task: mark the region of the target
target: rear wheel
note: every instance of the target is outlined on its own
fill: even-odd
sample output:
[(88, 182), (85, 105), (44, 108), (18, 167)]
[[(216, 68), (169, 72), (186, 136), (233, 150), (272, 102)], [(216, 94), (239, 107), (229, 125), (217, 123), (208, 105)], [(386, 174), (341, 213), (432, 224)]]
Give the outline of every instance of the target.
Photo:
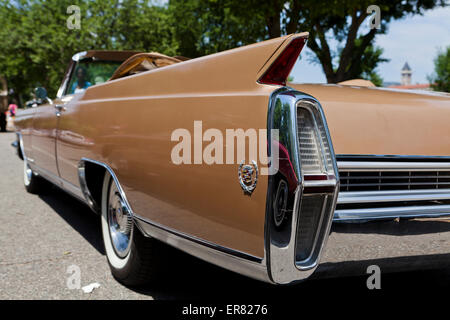
[(141, 285), (152, 281), (161, 270), (161, 259), (163, 255), (159, 254), (163, 248), (163, 244), (154, 239), (145, 237), (134, 224), (132, 213), (114, 180), (108, 172), (106, 172), (103, 184), (102, 199), (102, 213), (101, 218), (102, 234), (107, 258), (112, 274), (117, 280), (126, 285), (133, 286)]
[(28, 163), (27, 159), (25, 157), (23, 162), (24, 166), (24, 171), (23, 173), (24, 185), (27, 191), (27, 192), (35, 194), (42, 192), (45, 188), (46, 184), (46, 182), (43, 178), (39, 176), (34, 172), (32, 170)]

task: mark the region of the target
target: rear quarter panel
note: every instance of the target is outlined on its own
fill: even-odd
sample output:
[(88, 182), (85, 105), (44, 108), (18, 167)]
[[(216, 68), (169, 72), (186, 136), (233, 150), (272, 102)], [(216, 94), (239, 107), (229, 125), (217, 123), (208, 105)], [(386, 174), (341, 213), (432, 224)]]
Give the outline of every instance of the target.
[(79, 136), (84, 143), (78, 143), (62, 135), (58, 137), (58, 159), (69, 165), (61, 174), (66, 175), (72, 184), (77, 184), (76, 167), (83, 156), (106, 163), (114, 170), (135, 213), (155, 223), (198, 238), (260, 258), (264, 257), (264, 230), (268, 176), (260, 176), (256, 188), (251, 196), (244, 194), (238, 182), (238, 164), (208, 164), (175, 165), (171, 160), (171, 150), (177, 142), (171, 142), (172, 131), (179, 128), (188, 129), (192, 135), (194, 121), (202, 120), (203, 132), (209, 128), (219, 129), (225, 137), (225, 129), (266, 129), (269, 98), (276, 87), (261, 85), (256, 82), (263, 66), (283, 43), (286, 37), (234, 50), (196, 59), (89, 88), (80, 100), (74, 99), (60, 119), (61, 132), (65, 132), (67, 137)]

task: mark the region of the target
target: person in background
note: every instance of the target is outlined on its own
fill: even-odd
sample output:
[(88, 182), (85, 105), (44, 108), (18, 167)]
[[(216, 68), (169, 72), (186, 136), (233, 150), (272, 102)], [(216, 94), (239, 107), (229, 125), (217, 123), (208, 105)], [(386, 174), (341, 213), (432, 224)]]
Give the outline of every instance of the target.
[(17, 107), (16, 102), (14, 99), (13, 102), (9, 105), (8, 109), (10, 117), (14, 118), (17, 112), (18, 105)]
[(73, 85), (71, 89), (71, 93), (76, 93), (84, 91), (84, 90), (92, 85), (88, 80), (87, 82), (87, 73), (86, 69), (82, 67), (78, 67), (76, 71), (76, 76), (77, 80)]
[(16, 103), (16, 100), (13, 100), (11, 104), (8, 107), (8, 111), (11, 123), (10, 124), (11, 127), (14, 128), (14, 121), (17, 111), (18, 107)]

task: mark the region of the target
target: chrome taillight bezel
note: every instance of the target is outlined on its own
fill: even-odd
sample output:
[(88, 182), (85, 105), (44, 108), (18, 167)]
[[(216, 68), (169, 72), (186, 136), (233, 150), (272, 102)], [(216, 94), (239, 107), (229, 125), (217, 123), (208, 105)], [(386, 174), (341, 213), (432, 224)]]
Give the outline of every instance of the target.
[[(279, 129), (279, 140), (268, 144), (268, 154), (272, 156), (274, 145), (287, 151), (287, 156), (280, 155), (279, 169), (277, 173), (269, 176), (269, 182), (267, 200), (265, 237), (266, 241), (266, 262), (271, 280), (276, 283), (289, 283), (307, 278), (312, 274), (317, 267), (330, 230), (337, 199), (339, 186), (339, 178), (336, 161), (330, 136), (324, 114), (319, 102), (312, 96), (285, 87), (275, 91), (272, 95), (269, 107), (268, 122), (268, 140), (272, 137), (270, 133), (272, 129)], [(302, 170), (300, 146), (298, 135), (297, 111), (299, 107), (308, 109), (314, 116), (314, 122), (316, 131), (321, 126), (325, 133), (323, 137), (328, 145), (331, 168), (325, 174), (326, 178), (318, 180), (310, 179), (304, 175)], [(304, 259), (297, 259), (297, 235), (302, 225), (302, 220), (306, 215), (302, 215), (300, 210), (310, 196), (325, 197), (321, 207), (319, 222), (316, 229), (311, 253)], [(286, 223), (282, 227), (276, 226), (273, 220), (273, 202), (278, 183), (284, 180), (287, 174), (282, 171), (289, 167), (292, 172), (288, 175), (295, 178), (288, 179), (290, 193), (288, 203)], [(283, 164), (284, 160), (289, 166)]]

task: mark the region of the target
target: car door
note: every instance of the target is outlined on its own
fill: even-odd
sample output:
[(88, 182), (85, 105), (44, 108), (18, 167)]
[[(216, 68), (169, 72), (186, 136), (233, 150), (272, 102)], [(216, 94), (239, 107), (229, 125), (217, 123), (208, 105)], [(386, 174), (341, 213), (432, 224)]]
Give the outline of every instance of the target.
[[(91, 86), (102, 83), (111, 77), (114, 72), (123, 60), (103, 60), (98, 58), (92, 59), (86, 59), (80, 59), (74, 66), (74, 71), (68, 83), (68, 88), (66, 92), (72, 95), (63, 96), (63, 100), (70, 97), (71, 101), (65, 104), (59, 118), (56, 143), (57, 155), (57, 160), (59, 173), (65, 188), (75, 193), (79, 192), (79, 186), (78, 165), (82, 156), (86, 157), (93, 144), (88, 135), (96, 128), (90, 128), (91, 120), (89, 110), (90, 106), (85, 103), (79, 101), (83, 99), (86, 90)], [(82, 89), (77, 85), (83, 82)]]
[(56, 134), (58, 122), (58, 116), (59, 112), (58, 108), (65, 103), (60, 99), (56, 99), (50, 103), (49, 103), (38, 106), (38, 109), (35, 113), (33, 124), (33, 134), (32, 153), (35, 167), (37, 166), (41, 174), (48, 176), (47, 178), (53, 179), (59, 177), (56, 159)]
[(41, 174), (56, 184), (60, 185), (59, 172), (57, 161), (56, 144), (57, 130), (60, 116), (62, 112), (71, 99), (71, 96), (63, 96), (63, 94), (66, 90), (67, 83), (73, 68), (73, 62), (71, 62), (63, 80), (61, 87), (59, 89), (57, 98), (53, 100), (47, 98), (47, 103), (39, 105), (34, 113), (32, 129), (32, 142), (31, 147), (32, 159), (31, 161)]

